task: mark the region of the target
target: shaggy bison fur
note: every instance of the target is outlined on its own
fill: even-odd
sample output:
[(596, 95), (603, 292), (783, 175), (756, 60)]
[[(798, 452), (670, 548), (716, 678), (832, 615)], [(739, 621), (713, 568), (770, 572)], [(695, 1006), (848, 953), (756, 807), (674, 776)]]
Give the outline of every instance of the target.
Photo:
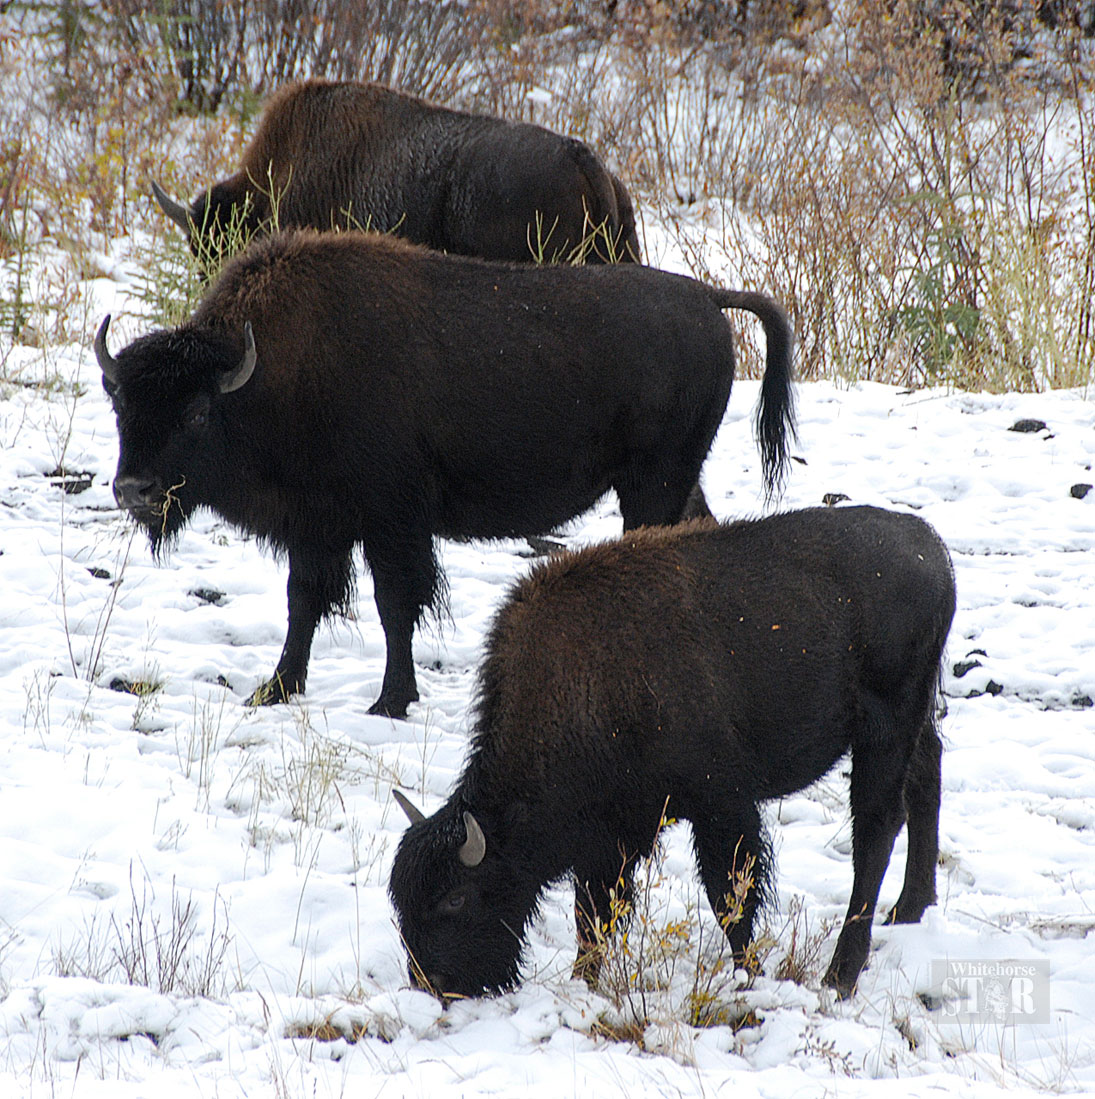
[[(632, 868), (651, 850), (664, 815), (690, 820), (698, 869), (708, 898), (739, 960), (750, 942), (757, 905), (766, 895), (772, 862), (760, 815), (761, 803), (802, 790), (850, 753), (853, 884), (847, 914), (825, 981), (849, 995), (868, 956), (872, 919), (895, 838), (907, 818), (909, 843), (903, 888), (889, 918), (915, 923), (935, 898), (941, 745), (934, 722), (940, 662), (956, 602), (949, 554), (932, 528), (912, 515), (858, 507), (808, 510), (721, 526), (708, 520), (628, 533), (621, 540), (550, 559), (514, 587), (494, 621), (485, 646), (470, 756), (450, 799), (428, 819), (413, 811), (394, 861), (389, 888), (416, 982), (441, 994), (468, 995), (509, 988), (518, 980), (522, 943), (545, 886), (569, 872), (576, 878), (580, 971), (597, 972), (590, 950), (611, 916), (610, 889), (630, 896)], [(753, 880), (743, 899), (734, 886)]]
[(180, 531), (196, 508), (207, 507), (288, 557), (288, 634), (274, 674), (252, 701), (280, 701), (304, 688), (313, 633), (320, 619), (349, 605), (357, 547), (373, 575), (375, 600), (388, 647), (384, 681), (373, 711), (400, 717), (418, 696), (411, 646), (413, 631), (424, 610), (441, 608), (444, 588), (434, 548), (435, 537), (496, 538), (543, 533), (583, 512), (611, 488), (617, 492), (625, 528), (678, 521), (724, 413), (735, 372), (733, 337), (721, 309), (741, 307), (761, 317), (769, 348), (756, 424), (768, 488), (779, 484), (792, 425), (791, 336), (782, 309), (763, 295), (710, 288), (696, 281), (636, 265), (546, 266), (495, 263), (438, 253), (380, 234), (294, 232), (263, 239), (230, 263), (189, 320), (176, 329), (146, 334), (112, 357), (104, 323), (94, 343), (106, 388), (114, 403), (120, 442), (114, 496), (143, 524), (156, 548)]
[(272, 98), (236, 172), (204, 192), (187, 208), (169, 198), (156, 183), (152, 188), (159, 204), (187, 233), (196, 254), (201, 240), (216, 253), (222, 248), (224, 232), (233, 225), (245, 239), (272, 227), (362, 228), (393, 233), (438, 250), (511, 261), (571, 257), (577, 250), (596, 263), (610, 258), (639, 261), (640, 253), (633, 204), (625, 187), (584, 143), (535, 125), (452, 110), (378, 84), (311, 80), (286, 86)]

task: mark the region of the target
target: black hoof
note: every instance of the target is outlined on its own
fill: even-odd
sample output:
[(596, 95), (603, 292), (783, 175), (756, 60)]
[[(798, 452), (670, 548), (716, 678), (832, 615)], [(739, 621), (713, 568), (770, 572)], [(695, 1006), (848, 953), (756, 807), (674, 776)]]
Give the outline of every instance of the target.
[(391, 718), (404, 719), (407, 715), (407, 708), (410, 701), (417, 701), (417, 696), (405, 701), (386, 699), (383, 695), (370, 706), (368, 714), (378, 716), (386, 716)]
[(300, 693), (299, 689), (295, 691), (290, 691), (286, 689), (284, 680), (279, 676), (275, 676), (258, 687), (248, 699), (247, 705), (251, 707), (270, 706), (288, 702), (292, 693)]

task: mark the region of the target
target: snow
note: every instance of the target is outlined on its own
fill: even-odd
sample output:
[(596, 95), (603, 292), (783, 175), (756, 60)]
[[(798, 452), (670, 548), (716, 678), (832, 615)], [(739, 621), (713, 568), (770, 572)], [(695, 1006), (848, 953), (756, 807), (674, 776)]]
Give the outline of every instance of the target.
[[(994, 395), (817, 382), (798, 386), (799, 438), (782, 508), (818, 505), (827, 494), (917, 513), (936, 527), (954, 554), (960, 603), (947, 656), (939, 901), (916, 927), (875, 927), (872, 956), (854, 998), (839, 1003), (819, 985), (852, 882), (845, 782), (839, 768), (818, 785), (767, 809), (778, 852), (778, 907), (766, 917), (774, 944), (757, 979), (723, 974), (716, 993), (748, 1026), (689, 1027), (675, 992), (655, 993), (642, 1044), (606, 1032), (627, 1013), (570, 978), (574, 930), (567, 883), (551, 887), (531, 933), (525, 984), (506, 996), (442, 1006), (409, 987), (385, 886), (404, 819), (389, 794), (400, 783), (430, 812), (444, 799), (462, 765), (479, 642), (509, 583), (528, 567), (524, 542), (442, 544), (452, 614), (415, 635), (420, 701), (403, 722), (366, 714), (379, 689), (385, 652), (367, 575), (361, 576), (355, 615), (319, 630), (306, 695), (289, 706), (251, 711), (243, 703), (274, 666), (285, 634), (285, 566), (209, 513), (198, 516), (162, 563), (112, 503), (117, 434), (89, 344), (102, 312), (118, 314), (112, 344), (141, 332), (121, 262), (102, 260), (116, 278), (93, 282), (85, 344), (37, 350), (5, 345), (0, 401), (0, 1079), (0, 1095), (134, 1096), (574, 1095), (931, 1096), (960, 1085), (972, 1096), (1095, 1090), (1095, 604), (1095, 491), (1079, 499), (1069, 489), (1095, 481), (1095, 405), (1084, 391)], [(947, 959), (1049, 961), (1052, 1013), (1048, 1024), (950, 1023), (932, 980), (932, 963)], [(704, 475), (709, 503), (722, 518), (762, 514), (759, 462), (749, 427), (758, 383), (739, 380)], [(648, 891), (658, 925), (680, 921), (690, 939), (671, 986), (719, 936), (694, 878), (687, 828), (670, 829)], [(620, 518), (610, 496), (563, 535), (572, 547), (619, 534)], [(827, 934), (800, 985), (774, 972), (796, 936)], [(906, 847), (899, 837), (880, 907), (896, 899)], [(58, 469), (91, 479), (84, 492), (63, 492)], [(1042, 431), (1010, 431), (1021, 418), (1045, 421)], [(114, 689), (124, 682), (156, 686), (143, 696)]]

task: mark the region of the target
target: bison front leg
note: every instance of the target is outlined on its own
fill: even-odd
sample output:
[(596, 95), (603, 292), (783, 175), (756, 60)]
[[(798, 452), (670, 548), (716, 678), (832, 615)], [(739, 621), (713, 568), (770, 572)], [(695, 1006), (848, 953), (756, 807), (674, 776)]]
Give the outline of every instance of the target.
[(705, 815), (691, 815), (696, 860), (709, 902), (730, 945), (735, 965), (744, 968), (749, 964), (749, 947), (752, 941), (756, 911), (767, 887), (771, 861), (769, 847), (764, 835), (758, 808), (754, 805), (742, 805), (731, 811), (716, 809)]
[(608, 943), (630, 918), (633, 899), (633, 876), (638, 861), (636, 856), (624, 856), (616, 849), (606, 850), (601, 860), (589, 859), (582, 867), (575, 867), (575, 918), (578, 944), (572, 977), (584, 980), (592, 990), (597, 987)]
[(398, 561), (389, 556), (366, 552), (374, 580), (374, 598), (386, 639), (386, 665), (380, 695), (370, 708), (369, 713), (398, 718), (406, 717), (408, 704), (419, 699), (412, 653), (413, 631), (425, 607), (433, 605), (437, 597), (439, 582), (437, 568), (430, 541), (416, 547), (409, 541), (400, 547)]
[(291, 695), (303, 692), (314, 634), (319, 621), (336, 609), (346, 605), (353, 582), (353, 567), (350, 549), (342, 552), (319, 553), (314, 551), (291, 551), (289, 555), (289, 576), (287, 584), (288, 614), (288, 631), (281, 655), (272, 677), (256, 689), (249, 700), (249, 706), (271, 705), (288, 701)]

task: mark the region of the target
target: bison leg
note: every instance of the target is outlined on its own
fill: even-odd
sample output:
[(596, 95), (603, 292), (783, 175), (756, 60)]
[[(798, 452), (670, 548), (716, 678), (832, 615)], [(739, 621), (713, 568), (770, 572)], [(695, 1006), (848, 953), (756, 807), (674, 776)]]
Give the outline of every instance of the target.
[(902, 790), (908, 768), (909, 748), (915, 737), (904, 738), (893, 734), (897, 724), (890, 722), (888, 733), (884, 719), (867, 735), (853, 742), (850, 798), (853, 833), (853, 884), (847, 913), (824, 983), (836, 989), (841, 997), (851, 996), (869, 953), (872, 922), (883, 878), (891, 856), (893, 844), (905, 820)]
[(413, 631), (425, 607), (435, 603), (439, 584), (437, 567), (430, 540), (416, 550), (410, 538), (400, 548), (397, 562), (389, 554), (379, 558), (365, 550), (374, 579), (374, 598), (386, 639), (386, 664), (380, 695), (370, 708), (368, 713), (400, 718), (405, 717), (409, 703), (419, 699), (412, 653)]
[(645, 525), (672, 525), (680, 522), (688, 504), (692, 505), (697, 515), (710, 514), (697, 481), (702, 460), (694, 469), (677, 466), (633, 470), (613, 485), (618, 496), (625, 531)]
[(288, 631), (281, 655), (272, 677), (254, 691), (248, 705), (271, 705), (287, 701), (290, 696), (304, 691), (311, 648), (316, 628), (320, 620), (347, 602), (353, 583), (353, 568), (351, 552), (321, 552), (306, 550), (289, 553), (289, 575), (287, 585), (288, 613)]
[(709, 902), (730, 944), (736, 966), (746, 965), (748, 959), (748, 947), (752, 940), (754, 920), (759, 901), (766, 889), (770, 865), (769, 847), (763, 833), (759, 811), (755, 805), (746, 805), (729, 814), (724, 810), (704, 816), (697, 813), (692, 819), (693, 838), (696, 860)]
[(938, 853), (938, 828), (941, 788), (941, 761), (942, 747), (933, 719), (929, 718), (925, 723), (916, 744), (903, 788), (903, 797), (907, 818), (908, 848), (903, 889), (886, 922), (899, 923), (918, 923), (925, 909), (936, 901), (935, 876)]
[(578, 944), (577, 954), (572, 973), (573, 977), (583, 979), (590, 988), (596, 988), (601, 970), (606, 942), (629, 917), (633, 900), (633, 878), (638, 856), (622, 856), (615, 850), (598, 859), (590, 859), (575, 869), (575, 914)]

